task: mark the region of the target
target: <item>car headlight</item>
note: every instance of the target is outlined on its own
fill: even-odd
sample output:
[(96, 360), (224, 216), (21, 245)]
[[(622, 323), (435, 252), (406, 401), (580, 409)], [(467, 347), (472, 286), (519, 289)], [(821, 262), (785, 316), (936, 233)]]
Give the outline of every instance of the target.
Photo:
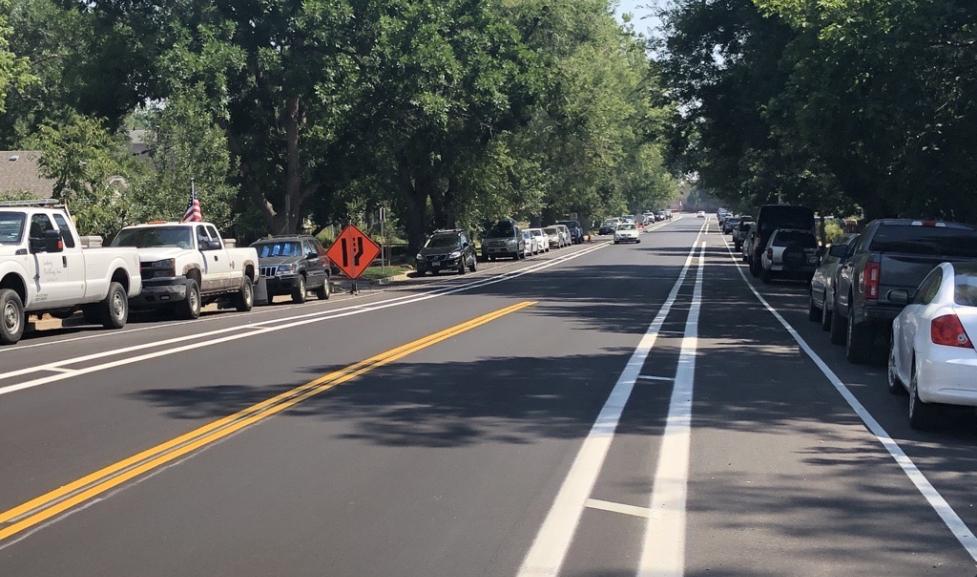
[(451, 259), (455, 259), (461, 257), (461, 251), (455, 251), (451, 253), (450, 252), (449, 257)]
[(420, 253), (419, 253), (415, 256), (415, 260), (420, 261), (424, 259), (424, 256)]
[(506, 241), (506, 244), (509, 246), (514, 246), (516, 245), (518, 241), (515, 239), (510, 239)]
[(285, 264), (279, 265), (277, 269), (277, 273), (282, 274), (291, 274), (297, 271), (298, 265), (294, 263), (290, 264)]
[(175, 259), (165, 259), (150, 263), (148, 267), (155, 269), (171, 269), (175, 268)]

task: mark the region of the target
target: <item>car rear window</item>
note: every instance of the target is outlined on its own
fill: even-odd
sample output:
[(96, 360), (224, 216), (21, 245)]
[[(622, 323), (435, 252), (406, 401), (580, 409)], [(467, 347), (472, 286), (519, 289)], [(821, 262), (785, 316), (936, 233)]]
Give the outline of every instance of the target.
[(814, 236), (811, 234), (799, 231), (787, 231), (777, 233), (772, 245), (776, 246), (799, 246), (805, 248), (817, 248), (817, 242)]
[(953, 257), (977, 258), (977, 231), (962, 228), (900, 225), (880, 225), (868, 249), (877, 252), (897, 252), (909, 254), (934, 255)]
[(955, 285), (954, 300), (957, 305), (966, 306), (977, 306), (977, 270), (972, 270), (967, 272), (963, 272), (958, 268), (955, 275)]

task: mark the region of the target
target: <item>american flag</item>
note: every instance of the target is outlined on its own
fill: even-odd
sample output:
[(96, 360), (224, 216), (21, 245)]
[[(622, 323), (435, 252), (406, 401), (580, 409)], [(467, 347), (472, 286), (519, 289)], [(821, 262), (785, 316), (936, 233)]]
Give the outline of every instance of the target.
[(200, 202), (195, 191), (195, 185), (192, 183), (189, 201), (181, 222), (202, 222), (202, 217)]

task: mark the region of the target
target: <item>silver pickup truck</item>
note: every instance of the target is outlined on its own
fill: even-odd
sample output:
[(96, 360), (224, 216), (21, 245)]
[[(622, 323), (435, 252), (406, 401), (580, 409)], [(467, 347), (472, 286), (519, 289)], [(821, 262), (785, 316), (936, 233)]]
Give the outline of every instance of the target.
[(89, 322), (100, 324), (108, 328), (122, 328), (127, 322), (130, 298), (138, 296), (142, 287), (138, 254), (132, 248), (108, 248), (84, 249), (68, 214), (62, 209), (30, 206), (25, 203), (0, 203), (0, 344), (13, 344), (19, 341), (26, 326), (26, 315), (49, 313), (64, 319), (80, 308)]

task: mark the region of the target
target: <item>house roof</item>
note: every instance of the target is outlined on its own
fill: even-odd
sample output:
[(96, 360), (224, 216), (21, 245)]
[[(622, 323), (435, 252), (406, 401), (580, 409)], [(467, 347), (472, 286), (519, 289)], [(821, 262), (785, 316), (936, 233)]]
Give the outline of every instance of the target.
[(16, 150), (14, 151), (0, 151), (0, 193), (9, 192), (28, 192), (39, 198), (50, 198), (53, 194), (54, 181), (40, 176), (38, 162), (41, 155), (40, 151)]

